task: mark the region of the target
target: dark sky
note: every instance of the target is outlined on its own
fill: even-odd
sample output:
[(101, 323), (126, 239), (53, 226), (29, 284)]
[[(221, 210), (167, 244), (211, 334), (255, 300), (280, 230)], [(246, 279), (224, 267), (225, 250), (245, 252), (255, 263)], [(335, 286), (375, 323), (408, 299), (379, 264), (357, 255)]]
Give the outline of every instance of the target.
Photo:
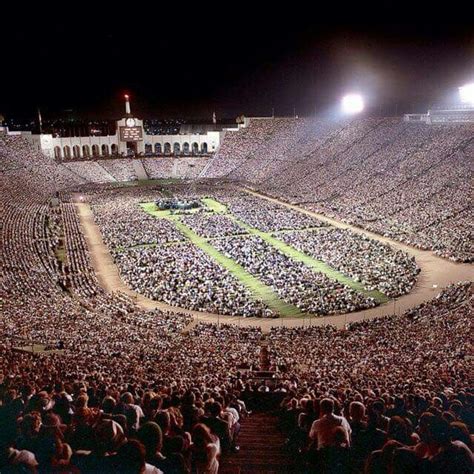
[(106, 3), (97, 0), (93, 2), (58, 3), (38, 2), (35, 8), (19, 2), (0, 7), (1, 50), (0, 55), (0, 112), (10, 117), (33, 115), (39, 105), (45, 117), (54, 117), (71, 108), (76, 117), (117, 117), (122, 113), (121, 96), (126, 90), (132, 95), (132, 109), (141, 117), (210, 117), (214, 109), (219, 116), (233, 117), (238, 114), (269, 115), (273, 107), (277, 116), (298, 113), (304, 115), (329, 108), (345, 91), (361, 91), (375, 108), (424, 111), (429, 105), (454, 98), (457, 86), (474, 79), (474, 22), (468, 3), (442, 2), (362, 1), (264, 2), (258, 1), (183, 2), (170, 0), (147, 3), (137, 1)]

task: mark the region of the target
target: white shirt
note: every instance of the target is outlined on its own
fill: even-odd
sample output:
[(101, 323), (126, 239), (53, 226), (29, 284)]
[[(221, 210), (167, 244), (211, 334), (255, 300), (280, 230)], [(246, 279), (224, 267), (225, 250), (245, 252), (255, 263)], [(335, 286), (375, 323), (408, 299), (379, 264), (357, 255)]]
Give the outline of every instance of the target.
[(219, 468), (219, 464), (218, 457), (221, 451), (220, 448), (220, 442), (218, 438), (214, 443), (209, 443), (206, 448), (207, 454), (207, 459), (206, 464), (202, 463), (196, 466), (198, 474), (218, 474)]
[(322, 415), (318, 420), (313, 422), (310, 432), (310, 438), (317, 441), (318, 449), (320, 449), (334, 444), (334, 430), (340, 425), (346, 433), (348, 445), (350, 445), (350, 441), (351, 429), (349, 424), (343, 416), (339, 416), (332, 414)]
[(154, 466), (148, 463), (146, 463), (145, 466), (144, 474), (163, 474), (163, 472), (161, 470)]

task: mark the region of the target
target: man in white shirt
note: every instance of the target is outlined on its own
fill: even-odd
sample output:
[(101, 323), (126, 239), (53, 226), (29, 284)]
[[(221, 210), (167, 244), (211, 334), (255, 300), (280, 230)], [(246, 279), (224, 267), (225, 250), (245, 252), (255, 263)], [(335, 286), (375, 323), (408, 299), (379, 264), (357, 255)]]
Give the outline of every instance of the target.
[(338, 416), (334, 414), (334, 400), (325, 397), (320, 403), (320, 418), (313, 422), (309, 435), (312, 440), (316, 441), (317, 449), (321, 449), (330, 446), (334, 446), (334, 432), (337, 427), (342, 427), (346, 433), (347, 445), (350, 446), (351, 429), (347, 420), (342, 416)]

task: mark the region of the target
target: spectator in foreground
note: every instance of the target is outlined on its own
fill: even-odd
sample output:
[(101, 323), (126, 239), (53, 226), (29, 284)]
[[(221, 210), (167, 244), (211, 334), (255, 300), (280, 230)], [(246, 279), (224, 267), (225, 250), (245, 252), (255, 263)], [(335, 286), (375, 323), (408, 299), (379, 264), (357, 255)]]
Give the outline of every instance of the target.
[(337, 427), (342, 427), (345, 433), (347, 446), (350, 446), (350, 441), (351, 429), (349, 424), (343, 416), (338, 416), (334, 414), (334, 400), (325, 397), (320, 404), (320, 417), (318, 420), (314, 421), (310, 431), (310, 439), (315, 443), (318, 450), (327, 447), (336, 445), (335, 433)]
[(195, 472), (209, 474), (217, 474), (219, 469), (219, 463), (218, 459), (221, 452), (219, 438), (211, 433), (210, 429), (205, 425), (201, 423), (197, 423), (194, 428), (192, 434), (193, 443), (192, 447), (193, 463), (193, 468)]

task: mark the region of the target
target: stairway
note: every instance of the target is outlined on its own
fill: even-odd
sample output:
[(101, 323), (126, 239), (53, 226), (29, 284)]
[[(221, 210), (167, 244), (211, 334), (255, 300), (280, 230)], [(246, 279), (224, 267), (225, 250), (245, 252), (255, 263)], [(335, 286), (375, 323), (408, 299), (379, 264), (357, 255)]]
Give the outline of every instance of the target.
[(135, 174), (136, 174), (138, 180), (145, 180), (149, 179), (149, 178), (145, 169), (140, 159), (133, 159), (132, 161)]
[(241, 425), (241, 430), (238, 442), (241, 450), (237, 453), (230, 453), (225, 455), (221, 458), (219, 470), (219, 474), (241, 474), (254, 473), (279, 474), (296, 472), (293, 468), (292, 456), (286, 451), (284, 445), (285, 437), (280, 431), (278, 427), (278, 420), (277, 416), (267, 413), (254, 413), (242, 421)]

